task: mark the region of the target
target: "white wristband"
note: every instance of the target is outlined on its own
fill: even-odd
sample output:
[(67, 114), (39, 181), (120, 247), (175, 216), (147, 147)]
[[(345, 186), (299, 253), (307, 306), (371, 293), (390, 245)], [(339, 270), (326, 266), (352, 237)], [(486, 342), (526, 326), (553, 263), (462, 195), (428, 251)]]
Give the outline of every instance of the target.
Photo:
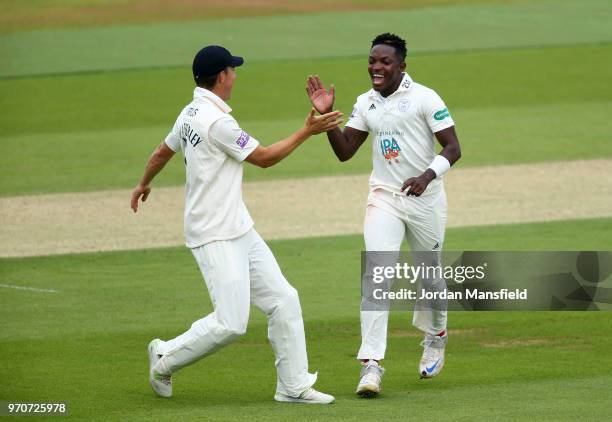
[(433, 160), (428, 167), (434, 171), (437, 177), (441, 176), (449, 170), (451, 165), (449, 161), (445, 157), (440, 155), (436, 155)]

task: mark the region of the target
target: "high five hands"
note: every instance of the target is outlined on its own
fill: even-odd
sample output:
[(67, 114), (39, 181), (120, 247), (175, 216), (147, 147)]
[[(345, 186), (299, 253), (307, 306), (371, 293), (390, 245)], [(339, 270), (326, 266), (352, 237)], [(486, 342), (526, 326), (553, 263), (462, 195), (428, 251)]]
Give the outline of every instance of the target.
[(319, 116), (315, 116), (315, 110), (316, 109), (312, 108), (307, 117), (305, 123), (305, 128), (311, 135), (315, 135), (335, 129), (343, 122), (342, 118), (343, 114), (339, 111), (336, 111), (323, 114)]
[(306, 91), (312, 104), (319, 113), (323, 114), (332, 111), (335, 97), (334, 87), (333, 83), (330, 87), (329, 91), (327, 91), (318, 75), (310, 75), (307, 79)]

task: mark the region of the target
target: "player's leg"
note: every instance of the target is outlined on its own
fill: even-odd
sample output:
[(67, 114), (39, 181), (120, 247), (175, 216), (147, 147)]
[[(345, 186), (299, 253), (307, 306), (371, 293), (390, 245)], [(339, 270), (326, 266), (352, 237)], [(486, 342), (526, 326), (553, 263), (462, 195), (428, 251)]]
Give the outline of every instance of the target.
[[(359, 395), (367, 397), (377, 395), (380, 391), (380, 384), (384, 370), (377, 362), (384, 359), (387, 341), (388, 310), (373, 310), (379, 306), (370, 306), (366, 299), (362, 299), (360, 316), (362, 341), (357, 357), (363, 364), (360, 376), (360, 380), (356, 391)], [(367, 254), (366, 273), (363, 277), (367, 280), (371, 280), (372, 266), (379, 264), (384, 265), (392, 265), (396, 262), (405, 233), (405, 226), (402, 220), (388, 211), (371, 204), (367, 205), (364, 227), (364, 237)]]
[(246, 331), (249, 315), (249, 283), (247, 245), (246, 238), (243, 236), (237, 239), (213, 242), (192, 250), (194, 256), (204, 277), (215, 310), (211, 314), (193, 323), (188, 331), (171, 340), (158, 343), (155, 352), (160, 357), (153, 369), (158, 375), (166, 376), (212, 353), (231, 342)]
[[(412, 203), (407, 222), (408, 231), (407, 236), (415, 266), (422, 265), (432, 270), (432, 263), (436, 262), (441, 265), (441, 250), (443, 246), (446, 221), (447, 206), (445, 192), (443, 190), (438, 197), (429, 202), (416, 200)], [(418, 299), (416, 303), (413, 318), (413, 325), (425, 333), (425, 338), (423, 342), (424, 352), (419, 367), (419, 373), (422, 377), (429, 378), (439, 374), (444, 364), (444, 350), (447, 339), (447, 299), (438, 298), (432, 299)], [(420, 288), (431, 293), (440, 293), (446, 290), (447, 286), (441, 271), (431, 271), (420, 279)]]
[(277, 370), (277, 391), (274, 399), (278, 401), (325, 404), (333, 402), (333, 396), (321, 393), (311, 388), (317, 379), (316, 374), (309, 374), (304, 328), (300, 303), (297, 291), (285, 279), (275, 258), (268, 246), (254, 229), (247, 234), (250, 240), (249, 256), (252, 303), (266, 314), (268, 321), (268, 336), (276, 357), (275, 362)]

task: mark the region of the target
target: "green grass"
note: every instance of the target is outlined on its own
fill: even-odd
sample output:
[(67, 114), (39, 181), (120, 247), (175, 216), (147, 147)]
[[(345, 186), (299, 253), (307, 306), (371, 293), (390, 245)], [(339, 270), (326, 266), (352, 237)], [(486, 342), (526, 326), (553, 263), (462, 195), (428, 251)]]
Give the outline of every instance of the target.
[[(417, 380), (415, 366), (420, 353), (418, 333), (410, 326), (410, 314), (397, 313), (392, 316), (383, 397), (374, 401), (357, 400), (353, 395), (358, 369), (354, 356), (359, 344), (358, 290), (360, 236), (269, 242), (287, 278), (299, 289), (304, 313), (311, 368), (321, 371), (317, 387), (335, 394), (339, 403), (330, 407), (305, 407), (276, 404), (271, 400), (275, 386), (273, 355), (267, 342), (264, 318), (254, 309), (248, 333), (236, 343), (175, 376), (175, 397), (170, 400), (155, 399), (147, 386), (145, 345), (154, 335), (169, 338), (212, 309), (192, 255), (184, 248), (0, 260), (1, 283), (58, 289), (58, 294), (4, 289), (0, 298), (0, 351), (10, 381), (0, 385), (0, 398), (15, 401), (69, 401), (72, 416), (82, 419), (119, 420), (199, 418), (209, 420), (249, 418), (253, 420), (372, 419), (382, 414), (388, 419), (512, 420), (541, 418), (550, 420), (599, 419), (609, 411), (612, 362), (608, 351), (612, 343), (612, 327), (605, 312), (528, 312), (452, 313), (449, 323), (451, 334), (445, 371), (439, 378), (426, 382)], [(500, 226), (447, 230), (447, 249), (611, 249), (612, 218), (539, 224)]]
[[(0, 184), (0, 195), (93, 190), (131, 187), (139, 177), (148, 155), (167, 133), (181, 107), (189, 101), (192, 89), (188, 69), (155, 70), (0, 81), (0, 121), (3, 131), (0, 137), (0, 166), (4, 169)], [(435, 88), (447, 102), (455, 119), (464, 154), (460, 166), (483, 165), (606, 157), (612, 156), (610, 137), (612, 123), (606, 118), (612, 96), (612, 87), (597, 72), (612, 65), (612, 45), (422, 55), (409, 59), (408, 68), (416, 80)], [(284, 138), (302, 124), (309, 105), (303, 89), (306, 74), (317, 73), (337, 86), (337, 107), (348, 114), (357, 95), (369, 88), (363, 59), (338, 59), (254, 64), (240, 69), (231, 104), (235, 115), (245, 129), (265, 144)], [(280, 165), (265, 171), (246, 165), (245, 180), (259, 180), (368, 172), (371, 167), (371, 154), (368, 144), (349, 162), (341, 164), (334, 158), (325, 138), (321, 136), (311, 140)], [(159, 185), (181, 185), (184, 180), (182, 161), (176, 158), (155, 183)]]
[[(192, 99), (193, 84), (189, 68), (184, 68), (36, 78), (0, 81), (0, 123), (3, 129), (1, 136), (14, 135), (64, 133), (154, 127), (164, 136), (182, 107)], [(612, 100), (612, 88), (606, 79), (601, 77), (601, 69), (612, 66), (612, 44), (478, 52), (453, 52), (407, 57), (407, 70), (417, 81), (433, 88), (440, 93), (453, 111), (469, 108), (510, 107), (572, 103), (603, 102)], [(318, 73), (326, 83), (336, 83), (337, 107), (349, 114), (357, 96), (371, 88), (367, 71), (366, 55), (358, 58), (304, 60), (249, 64), (237, 69), (238, 77), (229, 103), (234, 109), (232, 113), (240, 122), (260, 122), (302, 118), (310, 106), (304, 90), (307, 75)], [(487, 120), (494, 121), (498, 115), (493, 115)]]
[(221, 44), (245, 56), (249, 62), (285, 59), (360, 56), (366, 53), (371, 39), (377, 34), (389, 31), (399, 33), (407, 39), (410, 51), (417, 52), (589, 43), (612, 41), (612, 33), (609, 29), (612, 18), (610, 3), (604, 0), (548, 0), (535, 2), (463, 5), (390, 11), (372, 11), (333, 13), (326, 12), (297, 15), (167, 23), (99, 28), (56, 30), (24, 31), (0, 36), (0, 76), (7, 76), (168, 66), (183, 66), (191, 62), (194, 52), (206, 44)]
[(12, 0), (0, 0), (0, 9), (4, 10), (0, 18), (0, 32), (14, 32), (32, 29), (98, 26), (112, 26), (122, 24), (137, 24), (179, 21), (216, 20), (229, 17), (283, 15), (299, 12), (318, 11), (385, 10), (403, 8), (413, 9), (428, 6), (468, 4), (489, 2), (498, 3), (494, 0), (351, 0), (339, 2), (335, 0), (312, 0), (307, 4), (278, 0), (252, 5), (239, 0), (231, 0), (223, 2), (177, 2), (166, 0), (157, 0), (152, 6), (150, 0), (36, 0), (25, 2), (16, 2)]
[[(139, 177), (147, 157), (169, 131), (180, 108), (190, 100), (192, 87), (189, 65), (195, 46), (208, 41), (207, 34), (220, 34), (214, 39), (245, 52), (248, 64), (240, 70), (231, 105), (244, 128), (265, 144), (281, 139), (301, 125), (309, 105), (303, 89), (307, 74), (317, 73), (337, 86), (337, 107), (349, 114), (356, 96), (369, 89), (365, 58), (371, 31), (396, 30), (409, 40), (408, 70), (416, 80), (437, 90), (446, 101), (456, 121), (463, 150), (462, 166), (606, 157), (612, 156), (611, 124), (607, 114), (612, 98), (612, 87), (601, 73), (612, 65), (612, 35), (607, 29), (611, 14), (608, 1), (575, 2), (556, 2), (551, 14), (551, 2), (465, 5), (387, 12), (354, 12), (341, 14), (344, 24), (333, 43), (318, 41), (323, 34), (311, 30), (339, 17), (340, 13), (209, 21), (205, 25), (195, 22), (141, 26), (21, 32), (0, 36), (0, 74), (22, 77), (0, 79), (0, 196), (123, 188), (130, 188)], [(370, 151), (367, 145), (348, 163), (338, 164), (323, 136), (310, 141), (282, 164), (265, 171), (247, 165), (245, 180), (259, 180), (326, 175), (364, 173), (370, 170)], [(156, 181), (158, 186), (181, 185), (184, 180), (182, 161), (176, 158)], [(24, 76), (33, 73), (68, 72), (74, 70), (94, 73), (31, 77)], [(31, 54), (30, 40), (36, 40), (38, 54)], [(231, 40), (222, 38), (233, 27)], [(571, 16), (572, 31), (565, 29)], [(152, 69), (124, 70), (144, 66)], [(98, 71), (124, 69), (106, 73)]]

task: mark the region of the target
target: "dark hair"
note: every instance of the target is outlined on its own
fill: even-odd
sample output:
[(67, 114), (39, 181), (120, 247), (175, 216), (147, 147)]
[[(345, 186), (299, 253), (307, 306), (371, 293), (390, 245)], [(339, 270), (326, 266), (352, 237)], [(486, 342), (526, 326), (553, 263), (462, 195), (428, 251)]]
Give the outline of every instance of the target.
[(206, 88), (208, 89), (213, 88), (217, 81), (218, 77), (218, 75), (222, 72), (227, 72), (228, 68), (226, 66), (226, 68), (215, 74), (208, 76), (203, 77), (195, 78), (194, 79), (198, 87)]
[(207, 88), (212, 88), (216, 84), (217, 78), (220, 72), (213, 75), (202, 77), (196, 79), (194, 78), (195, 82), (198, 87)]
[(407, 53), (406, 43), (405, 40), (394, 34), (389, 33), (385, 33), (377, 36), (372, 42), (371, 48), (377, 45), (388, 45), (394, 48), (399, 59), (402, 63), (404, 61)]

